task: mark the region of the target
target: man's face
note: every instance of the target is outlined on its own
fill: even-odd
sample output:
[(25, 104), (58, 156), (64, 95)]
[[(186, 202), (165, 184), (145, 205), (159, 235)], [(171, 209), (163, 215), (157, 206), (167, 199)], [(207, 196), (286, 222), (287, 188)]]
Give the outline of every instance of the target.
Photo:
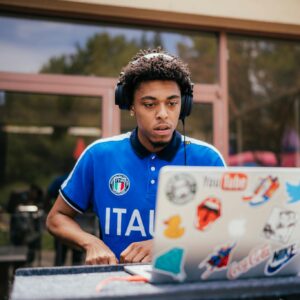
[(170, 142), (173, 133), (177, 125), (179, 117), (181, 105), (181, 93), (178, 85), (175, 81), (163, 80), (155, 80), (143, 82), (139, 85), (134, 94), (134, 99), (132, 109), (136, 118), (138, 129), (138, 138), (145, 148), (152, 152), (156, 152), (162, 149)]

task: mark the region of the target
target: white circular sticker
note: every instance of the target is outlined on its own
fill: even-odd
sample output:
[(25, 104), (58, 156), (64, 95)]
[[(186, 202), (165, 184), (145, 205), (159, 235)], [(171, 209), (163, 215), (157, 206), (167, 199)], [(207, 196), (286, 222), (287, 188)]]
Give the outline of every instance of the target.
[(181, 205), (193, 200), (194, 197), (196, 193), (196, 182), (194, 178), (188, 174), (177, 174), (171, 178), (170, 179), (167, 184), (166, 190), (166, 194), (169, 200), (174, 203), (177, 204)]

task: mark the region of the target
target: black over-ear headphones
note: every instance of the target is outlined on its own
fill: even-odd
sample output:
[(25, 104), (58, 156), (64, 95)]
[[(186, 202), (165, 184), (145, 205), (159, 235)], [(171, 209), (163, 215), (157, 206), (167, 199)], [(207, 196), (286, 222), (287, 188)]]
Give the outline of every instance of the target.
[[(122, 83), (118, 82), (115, 89), (115, 104), (119, 106), (120, 109), (125, 110), (130, 110), (132, 104), (130, 99), (126, 92), (124, 90), (124, 86)], [(193, 85), (191, 82), (190, 87), (190, 89), (182, 94), (181, 101), (181, 109), (179, 119), (184, 120), (185, 118), (186, 117), (190, 115), (192, 107), (193, 101)], [(172, 59), (174, 58), (170, 56), (162, 53), (151, 53), (144, 56), (143, 57), (147, 58), (151, 58), (155, 56), (162, 56), (168, 59)]]

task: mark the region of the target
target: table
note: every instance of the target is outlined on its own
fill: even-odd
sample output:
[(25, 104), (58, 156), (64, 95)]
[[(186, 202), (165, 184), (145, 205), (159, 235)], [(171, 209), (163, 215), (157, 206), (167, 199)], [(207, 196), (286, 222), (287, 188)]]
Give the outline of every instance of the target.
[(0, 246), (0, 295), (7, 295), (8, 293), (9, 287), (10, 271), (11, 267), (13, 272), (16, 268), (20, 267), (26, 263), (28, 250), (27, 247), (23, 246), (15, 246), (9, 245), (7, 246)]
[(118, 281), (110, 282), (99, 294), (95, 289), (96, 285), (102, 280), (111, 276), (129, 276), (123, 271), (124, 265), (119, 265), (115, 266), (89, 266), (67, 267), (41, 268), (26, 268), (17, 270), (10, 299), (13, 300), (39, 299), (43, 300), (50, 299), (104, 299), (108, 300), (119, 299), (166, 299), (164, 300), (175, 299), (280, 299), (300, 299), (300, 277), (288, 277), (256, 279), (247, 279), (231, 281), (221, 281), (199, 282), (179, 284), (163, 284), (157, 285), (140, 282), (130, 282)]

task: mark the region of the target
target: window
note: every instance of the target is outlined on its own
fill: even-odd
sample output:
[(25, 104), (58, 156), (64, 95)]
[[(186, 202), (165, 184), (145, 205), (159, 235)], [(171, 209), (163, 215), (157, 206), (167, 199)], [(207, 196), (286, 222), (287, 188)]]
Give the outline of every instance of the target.
[(294, 167), (300, 165), (299, 155), (300, 147), (300, 122), (299, 118), (300, 108), (300, 72), (299, 68), (300, 62), (300, 42), (271, 39), (253, 38), (234, 36), (230, 36), (228, 45), (230, 53), (229, 68), (230, 136), (230, 156), (229, 163), (235, 165), (282, 166)]
[(70, 172), (76, 160), (88, 144), (101, 137), (101, 98), (33, 94), (8, 92), (1, 94), (0, 116), (1, 128), (0, 132), (1, 172), (0, 177), (2, 185), (0, 196), (0, 203), (6, 204), (12, 191), (26, 189), (31, 184), (36, 184), (42, 187), (45, 192), (48, 184), (55, 176)]
[(190, 65), (194, 82), (211, 83), (216, 81), (216, 70), (217, 40), (215, 34), (189, 31), (173, 31), (162, 29), (142, 28), (104, 24), (92, 24), (40, 19), (29, 19), (7, 16), (1, 16), (0, 21), (0, 71), (6, 71), (32, 73), (70, 74), (91, 75), (109, 77), (117, 77), (121, 69), (139, 49), (145, 49), (159, 46), (173, 54), (178, 55)]

